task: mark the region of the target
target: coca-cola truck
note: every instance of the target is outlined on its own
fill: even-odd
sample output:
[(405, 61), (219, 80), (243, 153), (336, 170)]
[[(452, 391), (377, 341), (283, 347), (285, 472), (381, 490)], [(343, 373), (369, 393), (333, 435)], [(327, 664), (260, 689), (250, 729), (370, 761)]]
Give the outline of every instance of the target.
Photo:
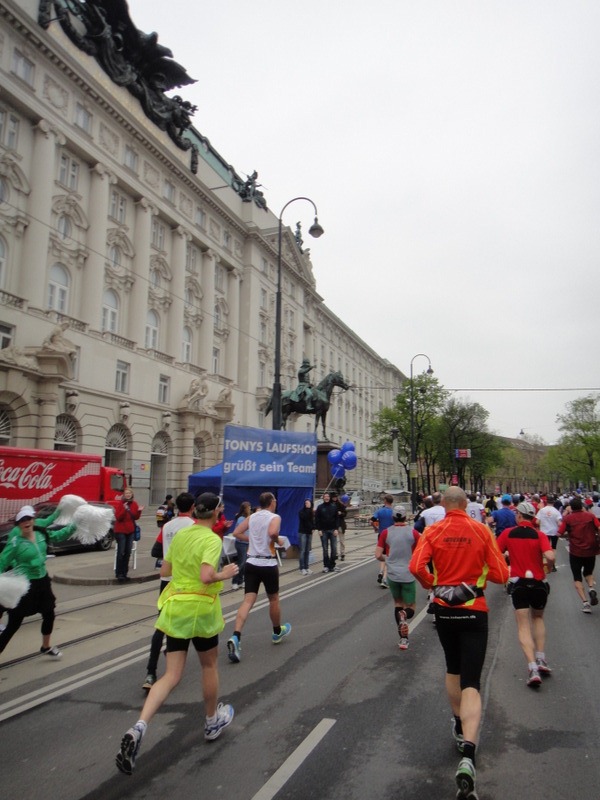
[(102, 456), (64, 451), (52, 451), (11, 447), (0, 447), (0, 529), (4, 529), (23, 505), (33, 505), (42, 516), (49, 513), (64, 494), (75, 494), (90, 502), (114, 505), (126, 486), (124, 473), (120, 469), (102, 466)]

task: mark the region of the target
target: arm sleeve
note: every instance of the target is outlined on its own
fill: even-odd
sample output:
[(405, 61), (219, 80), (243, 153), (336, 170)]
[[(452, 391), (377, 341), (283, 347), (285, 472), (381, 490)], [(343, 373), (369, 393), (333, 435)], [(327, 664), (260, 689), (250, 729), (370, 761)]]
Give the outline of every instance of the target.
[(64, 527), (53, 531), (48, 531), (46, 535), (50, 541), (60, 542), (67, 539), (71, 537), (76, 530), (76, 525), (72, 523)]
[(427, 565), (431, 558), (432, 552), (428, 535), (424, 534), (419, 539), (409, 564), (409, 570), (414, 575), (424, 588), (430, 588), (434, 582), (434, 576), (429, 570)]
[(50, 525), (59, 517), (60, 513), (58, 506), (53, 513), (47, 517), (43, 518), (35, 518), (35, 527), (40, 528), (46, 528)]

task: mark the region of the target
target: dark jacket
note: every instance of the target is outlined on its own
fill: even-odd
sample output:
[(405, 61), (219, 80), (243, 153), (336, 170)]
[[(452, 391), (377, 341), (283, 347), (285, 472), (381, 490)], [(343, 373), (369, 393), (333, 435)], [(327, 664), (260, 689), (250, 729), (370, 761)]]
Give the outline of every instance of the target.
[(301, 534), (312, 534), (315, 527), (315, 511), (311, 508), (303, 507), (299, 512), (299, 525), (298, 532)]
[(319, 505), (315, 513), (315, 527), (321, 531), (327, 531), (336, 530), (338, 527), (338, 510), (336, 504), (330, 501), (330, 502)]

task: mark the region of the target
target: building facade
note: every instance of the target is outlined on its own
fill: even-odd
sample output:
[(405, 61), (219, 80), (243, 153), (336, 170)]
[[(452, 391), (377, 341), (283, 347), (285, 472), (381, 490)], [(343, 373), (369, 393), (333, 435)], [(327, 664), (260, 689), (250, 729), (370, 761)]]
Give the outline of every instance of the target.
[[(159, 502), (166, 492), (187, 488), (187, 475), (221, 461), (223, 429), (227, 422), (262, 427), (272, 424), (265, 413), (273, 382), (279, 222), (256, 187), (255, 175), (244, 182), (198, 131), (182, 122), (181, 130), (161, 129), (140, 100), (108, 74), (104, 65), (74, 43), (85, 26), (72, 17), (73, 37), (65, 29), (70, 11), (61, 3), (0, 0), (0, 444), (104, 454), (106, 464), (124, 468), (142, 504)], [(362, 476), (386, 481), (392, 472), (391, 460), (369, 450), (372, 415), (391, 403), (405, 376), (375, 352), (327, 308), (318, 293), (309, 254), (303, 250), (299, 233), (283, 228), (281, 368), (283, 389), (294, 388), (300, 361), (310, 358), (314, 383), (337, 370), (356, 388), (333, 395), (326, 432), (333, 442), (354, 441), (360, 466), (349, 477), (349, 487), (360, 488)], [(314, 427), (314, 418), (305, 415), (288, 422), (295, 431)], [(91, 14), (95, 3), (90, 2), (78, 5)]]

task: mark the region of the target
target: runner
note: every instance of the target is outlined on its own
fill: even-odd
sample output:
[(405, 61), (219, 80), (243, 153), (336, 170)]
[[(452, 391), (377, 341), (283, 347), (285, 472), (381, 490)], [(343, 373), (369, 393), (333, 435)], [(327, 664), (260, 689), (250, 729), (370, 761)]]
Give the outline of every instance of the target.
[(408, 567), (409, 562), (419, 538), (418, 532), (408, 526), (406, 522), (406, 512), (403, 505), (395, 505), (394, 510), (394, 524), (379, 535), (378, 542), (375, 551), (375, 559), (387, 563), (387, 581), (394, 603), (394, 614), (396, 626), (400, 637), (399, 647), (402, 651), (408, 649), (409, 643), (409, 628), (408, 621), (415, 615), (416, 583)]
[(222, 730), (232, 722), (235, 712), (231, 705), (218, 703), (219, 678), (217, 665), (218, 635), (225, 627), (219, 595), (223, 587), (222, 581), (232, 578), (239, 571), (236, 564), (227, 564), (222, 571), (217, 572), (222, 550), (222, 540), (210, 530), (216, 521), (220, 500), (213, 493), (203, 493), (196, 499), (195, 512), (197, 523), (177, 532), (161, 568), (161, 578), (173, 577), (159, 597), (160, 614), (156, 626), (167, 635), (167, 661), (166, 672), (151, 688), (137, 723), (124, 734), (116, 759), (116, 767), (126, 775), (132, 774), (142, 741), (149, 723), (181, 679), (185, 666), (190, 640), (197, 651), (202, 672), (202, 689), (206, 719), (204, 727), (204, 737), (208, 742), (218, 738)]
[[(575, 588), (582, 602), (582, 612), (588, 614), (592, 614), (591, 607), (598, 604), (598, 600), (593, 573), (595, 565), (595, 557), (598, 553), (597, 532), (600, 527), (599, 519), (589, 512), (583, 510), (583, 505), (580, 497), (574, 497), (570, 503), (571, 512), (564, 517), (558, 531), (559, 536), (568, 536), (569, 546), (569, 560)], [(590, 598), (588, 602), (583, 586), (582, 573), (587, 585)]]
[(545, 578), (544, 556), (550, 568), (554, 563), (555, 557), (551, 542), (544, 532), (536, 530), (534, 523), (535, 507), (525, 500), (517, 506), (516, 513), (517, 527), (504, 530), (497, 540), (500, 552), (508, 552), (510, 560), (510, 592), (515, 613), (519, 641), (526, 658), (529, 671), (527, 685), (534, 688), (541, 686), (541, 676), (549, 676), (552, 672), (546, 661), (545, 648), (545, 626), (543, 616), (550, 588)]
[[(487, 581), (504, 584), (510, 574), (493, 535), (486, 526), (470, 518), (466, 513), (467, 498), (465, 492), (457, 487), (450, 487), (445, 493), (443, 501), (446, 514), (444, 519), (426, 528), (418, 543), (409, 565), (410, 571), (428, 591), (433, 588), (437, 632), (445, 654), (446, 666), (446, 688), (453, 714), (453, 734), (462, 757), (455, 776), (460, 800), (475, 800), (476, 763), (475, 758), (481, 715), (480, 678), (485, 658), (488, 632), (488, 608), (484, 594)], [(427, 566), (431, 560), (433, 564), (433, 573)]]

